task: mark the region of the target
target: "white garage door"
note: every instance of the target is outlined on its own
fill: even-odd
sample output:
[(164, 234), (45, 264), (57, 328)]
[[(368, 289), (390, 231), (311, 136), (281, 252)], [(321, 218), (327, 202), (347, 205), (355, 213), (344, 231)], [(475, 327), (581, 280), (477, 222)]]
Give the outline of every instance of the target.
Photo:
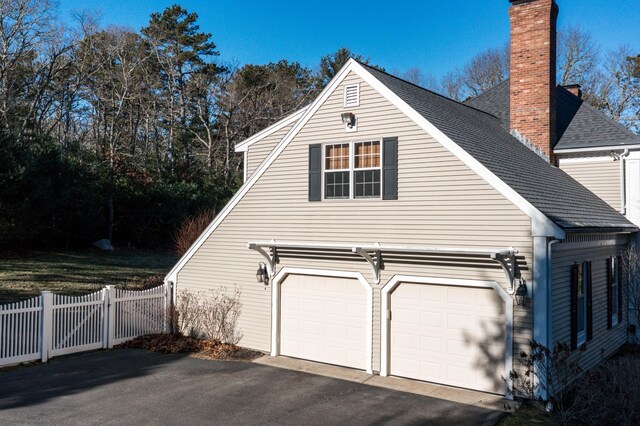
[(504, 302), (493, 289), (402, 283), (391, 293), (390, 373), (394, 375), (489, 392), (504, 393), (504, 384), (500, 381), (504, 371), (505, 335)]
[(366, 369), (366, 335), (372, 331), (367, 330), (366, 322), (367, 296), (363, 286), (356, 279), (298, 275), (290, 275), (283, 283), (281, 289), (281, 326), (280, 351), (282, 355), (361, 369)]

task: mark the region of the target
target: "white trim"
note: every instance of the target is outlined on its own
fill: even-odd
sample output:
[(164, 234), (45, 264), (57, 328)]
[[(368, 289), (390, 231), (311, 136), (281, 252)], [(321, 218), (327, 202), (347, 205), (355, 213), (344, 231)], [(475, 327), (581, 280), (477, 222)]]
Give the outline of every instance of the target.
[(452, 254), (459, 254), (482, 255), (490, 256), (497, 255), (511, 255), (517, 253), (514, 247), (502, 248), (489, 248), (481, 249), (461, 247), (438, 247), (430, 246), (398, 245), (381, 243), (333, 243), (313, 242), (287, 241), (268, 240), (264, 241), (251, 241), (247, 244), (263, 247), (290, 248), (304, 248), (325, 249), (346, 250), (351, 252), (357, 249), (362, 249), (368, 251), (376, 251), (381, 250), (398, 252)]
[(308, 108), (308, 106), (297, 111), (266, 128), (250, 137), (235, 145), (234, 152), (246, 152), (251, 145), (267, 137), (299, 119)]
[(372, 361), (373, 343), (372, 339), (373, 329), (373, 289), (361, 273), (348, 271), (330, 270), (302, 268), (288, 267), (283, 267), (272, 280), (272, 305), (271, 310), (272, 314), (271, 329), (271, 356), (280, 356), (280, 349), (281, 289), (282, 282), (290, 275), (305, 275), (356, 279), (365, 289), (367, 299), (366, 304), (366, 321), (367, 327), (365, 339), (366, 345), (366, 350), (364, 366), (367, 373), (372, 374)]
[[(341, 69), (331, 82), (325, 88), (313, 103), (304, 109), (304, 113), (279, 143), (253, 172), (250, 178), (246, 181), (225, 206), (214, 220), (203, 232), (165, 277), (165, 279), (174, 282), (177, 286), (177, 274), (187, 262), (233, 209), (286, 147), (288, 144), (309, 120), (341, 83), (351, 70), (351, 66), (347, 65)], [(351, 65), (357, 62), (353, 60), (349, 60)]]
[(605, 146), (589, 148), (579, 148), (559, 149), (555, 149), (554, 153), (561, 155), (563, 154), (576, 153), (588, 152), (611, 151), (617, 151), (627, 149), (640, 149), (640, 144), (633, 144), (631, 145), (619, 145)]
[(257, 168), (210, 225), (205, 230), (178, 262), (164, 278), (177, 284), (177, 273), (195, 253), (217, 227), (226, 217), (311, 118), (343, 81), (350, 72), (354, 72), (428, 133), (522, 211), (531, 218), (532, 228), (532, 236), (549, 236), (561, 239), (565, 239), (565, 232), (530, 203), (464, 150), (402, 100), (394, 93), (374, 77), (355, 60), (350, 59), (321, 93), (315, 101), (305, 109), (303, 114), (280, 142)]
[(244, 150), (246, 151), (243, 151), (243, 183), (246, 182), (246, 181), (248, 177), (248, 150)]
[[(360, 105), (360, 84), (359, 82), (357, 83), (344, 85), (343, 88), (343, 107), (346, 108), (355, 107), (359, 107)], [(356, 89), (356, 99), (355, 103), (351, 104), (347, 104), (347, 93), (348, 89), (353, 87), (357, 88)]]
[(494, 281), (489, 281), (458, 279), (447, 279), (443, 278), (401, 275), (395, 275), (381, 288), (381, 333), (380, 376), (388, 376), (390, 373), (389, 357), (390, 351), (390, 321), (388, 313), (390, 308), (390, 299), (392, 291), (401, 283), (425, 284), (449, 286), (459, 286), (479, 288), (490, 288), (495, 290), (505, 303), (505, 352), (504, 371), (503, 375), (507, 381), (505, 395), (510, 398), (508, 391), (511, 385), (509, 377), (513, 366), (513, 300), (506, 290)]
[(563, 158), (559, 159), (559, 163), (562, 167), (563, 164), (579, 163), (602, 162), (612, 162), (616, 160), (611, 156), (608, 155), (606, 156), (581, 157)]

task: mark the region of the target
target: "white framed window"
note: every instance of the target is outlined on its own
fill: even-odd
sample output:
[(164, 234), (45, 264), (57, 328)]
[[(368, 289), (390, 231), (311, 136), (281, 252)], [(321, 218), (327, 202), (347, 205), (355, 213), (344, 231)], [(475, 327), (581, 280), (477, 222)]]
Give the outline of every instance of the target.
[(368, 198), (372, 199), (381, 198), (382, 178), (382, 159), (381, 140), (371, 140), (367, 141), (324, 144), (323, 149), (323, 185), (324, 199), (359, 199)]
[(577, 286), (578, 284), (577, 293), (577, 344), (580, 345), (586, 341), (587, 310), (587, 298), (586, 294), (587, 290), (587, 263), (583, 262), (578, 269)]
[(619, 320), (618, 316), (619, 306), (618, 306), (620, 286), (619, 279), (619, 268), (620, 266), (617, 257), (610, 258), (611, 266), (611, 299), (611, 324), (614, 325), (618, 324)]
[(344, 107), (355, 107), (359, 106), (360, 99), (359, 96), (359, 82), (358, 84), (346, 85), (344, 87)]

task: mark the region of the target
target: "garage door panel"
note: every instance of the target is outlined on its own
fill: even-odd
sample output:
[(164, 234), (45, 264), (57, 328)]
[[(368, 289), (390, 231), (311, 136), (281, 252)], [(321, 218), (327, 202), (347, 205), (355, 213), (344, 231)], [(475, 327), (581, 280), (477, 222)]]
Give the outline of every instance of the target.
[(504, 369), (505, 337), (504, 303), (493, 289), (460, 287), (440, 285), (402, 283), (391, 293), (390, 308), (392, 312), (390, 333), (390, 374), (474, 389), (499, 393), (504, 390), (500, 377)]
[[(367, 340), (366, 335), (367, 331), (366, 320), (367, 294), (361, 283), (354, 279), (316, 276), (290, 275), (281, 285), (281, 308), (280, 353), (283, 355), (357, 368), (365, 368)], [(302, 323), (302, 331), (298, 325)], [(305, 309), (298, 309), (301, 305)]]

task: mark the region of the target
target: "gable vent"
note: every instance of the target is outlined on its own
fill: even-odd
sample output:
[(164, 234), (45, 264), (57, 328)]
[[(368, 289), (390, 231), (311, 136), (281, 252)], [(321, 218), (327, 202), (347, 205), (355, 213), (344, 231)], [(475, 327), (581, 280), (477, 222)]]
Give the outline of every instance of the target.
[(346, 85), (344, 88), (344, 107), (354, 107), (359, 106), (359, 83), (354, 85)]

